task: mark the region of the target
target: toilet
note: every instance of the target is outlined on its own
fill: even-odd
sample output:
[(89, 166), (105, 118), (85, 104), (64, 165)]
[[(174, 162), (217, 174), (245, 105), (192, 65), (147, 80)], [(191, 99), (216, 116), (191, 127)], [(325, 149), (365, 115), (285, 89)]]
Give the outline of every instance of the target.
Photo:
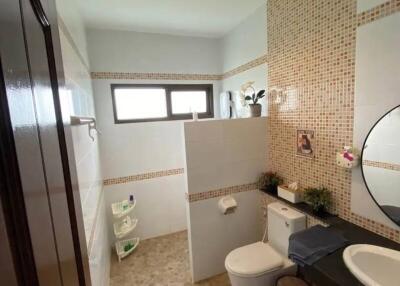
[(267, 223), (268, 233), (268, 243), (258, 242), (235, 249), (228, 254), (225, 260), (225, 265), (232, 286), (273, 286), (278, 278), (284, 275), (296, 275), (297, 267), (292, 261), (288, 259), (288, 252), (289, 236), (294, 233), (302, 230), (306, 228), (306, 219), (305, 215), (278, 202), (268, 204), (268, 219)]

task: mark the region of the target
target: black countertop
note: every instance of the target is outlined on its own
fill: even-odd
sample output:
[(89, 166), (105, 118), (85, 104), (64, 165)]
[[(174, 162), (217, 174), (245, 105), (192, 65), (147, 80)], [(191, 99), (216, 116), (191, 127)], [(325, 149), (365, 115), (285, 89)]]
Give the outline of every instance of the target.
[(325, 223), (329, 224), (329, 222), (333, 219), (337, 217), (337, 215), (334, 215), (327, 212), (324, 212), (317, 214), (314, 213), (311, 206), (308, 204), (303, 202), (299, 203), (292, 203), (280, 197), (276, 194), (269, 193), (269, 192), (264, 189), (261, 188), (260, 190), (267, 195), (272, 197), (279, 201), (281, 201), (295, 209), (296, 209)]
[[(306, 279), (314, 283), (319, 286), (354, 286), (363, 285), (351, 273), (347, 268), (342, 258), (343, 252), (345, 248), (341, 248), (333, 253), (322, 258), (311, 266), (306, 266), (299, 271), (304, 275)], [(400, 244), (346, 221), (340, 218), (337, 217), (329, 219), (330, 229), (343, 235), (347, 239), (349, 240), (350, 244), (370, 244), (393, 249), (400, 251)]]
[[(293, 204), (277, 196), (277, 195), (265, 192), (270, 196), (282, 201), (296, 209), (314, 217), (329, 225), (330, 229), (342, 235), (352, 244), (368, 244), (380, 246), (400, 251), (400, 244), (381, 236), (340, 218), (338, 216), (327, 213), (320, 215), (313, 214), (311, 207), (304, 203)], [(300, 274), (304, 276), (308, 281), (318, 286), (362, 286), (363, 284), (358, 281), (347, 268), (342, 258), (343, 252), (345, 248), (341, 248), (333, 253), (320, 259), (311, 266), (299, 267)]]

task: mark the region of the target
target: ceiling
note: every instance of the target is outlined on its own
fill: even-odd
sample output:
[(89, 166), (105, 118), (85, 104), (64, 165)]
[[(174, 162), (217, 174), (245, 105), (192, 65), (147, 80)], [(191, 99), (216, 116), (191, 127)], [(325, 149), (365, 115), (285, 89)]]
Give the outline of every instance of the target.
[(91, 28), (119, 30), (191, 36), (210, 37), (218, 38), (226, 34), (262, 5), (266, 4), (266, 0), (84, 0), (79, 2), (85, 24)]

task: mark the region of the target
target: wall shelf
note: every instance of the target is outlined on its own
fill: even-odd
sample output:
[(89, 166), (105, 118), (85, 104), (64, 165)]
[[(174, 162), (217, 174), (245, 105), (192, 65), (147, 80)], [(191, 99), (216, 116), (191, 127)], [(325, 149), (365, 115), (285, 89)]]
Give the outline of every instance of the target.
[(115, 247), (119, 262), (121, 262), (122, 259), (126, 257), (134, 251), (137, 247), (139, 245), (140, 239), (136, 237), (137, 238), (125, 239), (127, 240), (118, 241), (116, 242)]
[(130, 216), (126, 216), (122, 221), (114, 223), (114, 233), (117, 239), (121, 239), (125, 237), (129, 234), (136, 228), (138, 221), (139, 220), (135, 218), (133, 219), (132, 220)]
[(132, 212), (136, 205), (136, 201), (135, 199), (133, 203), (131, 203), (127, 200), (122, 201), (118, 202), (112, 204), (111, 206), (112, 210), (112, 213), (115, 219), (119, 219), (125, 216), (126, 216)]
[(130, 199), (117, 202), (111, 204), (112, 213), (115, 221), (113, 227), (114, 234), (116, 238), (115, 247), (116, 253), (118, 257), (119, 263), (124, 258), (131, 254), (137, 247), (140, 241), (139, 237), (130, 238), (124, 239), (134, 231), (138, 223), (138, 218), (132, 218), (130, 214), (132, 213), (136, 206), (136, 201), (132, 195), (130, 195)]

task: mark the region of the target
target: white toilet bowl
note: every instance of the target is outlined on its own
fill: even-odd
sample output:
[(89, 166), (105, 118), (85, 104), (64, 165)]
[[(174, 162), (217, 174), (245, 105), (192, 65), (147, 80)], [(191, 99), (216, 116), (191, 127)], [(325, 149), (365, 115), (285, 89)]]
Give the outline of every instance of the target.
[(229, 276), (232, 286), (274, 286), (276, 279), (284, 275), (292, 275), (296, 274), (297, 266), (287, 258), (288, 254), (289, 239), (290, 235), (298, 231), (305, 229), (306, 223), (306, 219), (305, 215), (277, 202), (268, 205), (268, 217), (267, 224), (269, 242), (265, 243), (261, 241), (238, 248), (230, 252), (225, 259), (225, 266)]
[(259, 242), (238, 248), (229, 253), (225, 260), (225, 264), (232, 286), (273, 286), (278, 278), (284, 275), (295, 275), (297, 270), (297, 266), (287, 258), (283, 257), (267, 243)]

